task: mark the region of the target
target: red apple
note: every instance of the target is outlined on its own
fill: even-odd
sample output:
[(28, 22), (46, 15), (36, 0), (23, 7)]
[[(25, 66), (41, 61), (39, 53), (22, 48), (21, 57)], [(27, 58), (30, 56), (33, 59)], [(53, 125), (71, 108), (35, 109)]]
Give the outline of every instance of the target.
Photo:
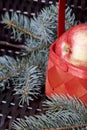
[(60, 37), (57, 41), (56, 44), (55, 51), (57, 55), (66, 61), (74, 65), (79, 66), (87, 67), (87, 24), (80, 24), (78, 25), (77, 25), (73, 27), (66, 32), (61, 36)]

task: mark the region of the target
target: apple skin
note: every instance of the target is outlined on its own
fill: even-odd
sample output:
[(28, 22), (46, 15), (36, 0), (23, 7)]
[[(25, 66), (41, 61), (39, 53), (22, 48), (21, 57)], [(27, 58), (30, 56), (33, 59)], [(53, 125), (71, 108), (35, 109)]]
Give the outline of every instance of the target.
[(80, 24), (78, 25), (77, 25), (73, 27), (67, 31), (61, 36), (60, 36), (56, 42), (55, 53), (60, 57), (71, 64), (76, 65), (74, 66), (78, 66), (87, 67), (87, 24)]

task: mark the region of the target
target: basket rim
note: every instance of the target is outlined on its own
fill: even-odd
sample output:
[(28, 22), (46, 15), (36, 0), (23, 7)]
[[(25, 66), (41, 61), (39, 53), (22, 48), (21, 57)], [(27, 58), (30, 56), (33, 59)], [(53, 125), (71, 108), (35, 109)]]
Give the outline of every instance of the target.
[(75, 76), (83, 79), (87, 79), (87, 68), (79, 67), (76, 66), (66, 61), (60, 57), (55, 53), (55, 46), (57, 42), (58, 38), (51, 46), (50, 48), (50, 52), (49, 59), (53, 60), (52, 61), (52, 63), (53, 61), (56, 66), (57, 68), (57, 66), (65, 72), (68, 72)]

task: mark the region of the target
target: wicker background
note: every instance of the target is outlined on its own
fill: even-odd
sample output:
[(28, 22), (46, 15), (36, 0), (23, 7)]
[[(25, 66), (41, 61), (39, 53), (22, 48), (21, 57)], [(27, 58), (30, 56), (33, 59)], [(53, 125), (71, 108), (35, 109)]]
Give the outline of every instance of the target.
[[(30, 16), (28, 17), (32, 17), (34, 15), (38, 15), (38, 13), (43, 7), (48, 6), (53, 3), (54, 5), (57, 1), (58, 3), (58, 0), (0, 0), (0, 51), (0, 55), (9, 54), (13, 55), (14, 56), (18, 54), (16, 52), (21, 50), (16, 47), (9, 46), (4, 44), (1, 41), (4, 41), (5, 44), (6, 41), (14, 44), (21, 44), (19, 43), (14, 42), (14, 39), (11, 37), (10, 36), (11, 31), (9, 29), (9, 31), (5, 29), (4, 30), (4, 26), (2, 22), (1, 21), (1, 16), (7, 11), (11, 12), (13, 11), (17, 11), (17, 13), (21, 13)], [(33, 115), (41, 112), (42, 110), (42, 102), (44, 98), (43, 94), (39, 99), (34, 101), (35, 102), (31, 102), (30, 106), (28, 108), (25, 104), (24, 106), (18, 105), (18, 101), (19, 102), (17, 97), (13, 96), (12, 88), (10, 87), (8, 87), (4, 92), (0, 94), (0, 130), (11, 130), (11, 124), (14, 119), (17, 118), (18, 120), (25, 115)], [(82, 22), (86, 21), (87, 19), (87, 0), (67, 0), (67, 5), (68, 5), (72, 7), (74, 12), (75, 12), (76, 18)], [(22, 40), (21, 45), (23, 42)]]

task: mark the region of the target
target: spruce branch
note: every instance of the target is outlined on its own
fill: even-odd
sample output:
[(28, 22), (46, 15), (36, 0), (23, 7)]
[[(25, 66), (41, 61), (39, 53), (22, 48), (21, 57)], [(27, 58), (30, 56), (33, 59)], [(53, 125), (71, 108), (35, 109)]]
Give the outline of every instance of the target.
[(65, 18), (65, 26), (66, 30), (67, 30), (74, 25), (78, 23), (78, 21), (75, 21), (75, 16), (71, 8), (67, 7), (65, 11), (65, 15), (66, 13)]
[(9, 80), (16, 72), (17, 74), (16, 70), (17, 72), (17, 68), (14, 68), (18, 66), (17, 65), (16, 61), (12, 58), (7, 56), (2, 56), (4, 57), (0, 57), (0, 89), (1, 87), (0, 91), (1, 89), (5, 89), (5, 84), (8, 83), (9, 83)]
[(21, 60), (17, 59), (16, 61), (14, 58), (6, 56), (0, 57), (0, 82), (2, 83), (4, 80), (9, 79), (13, 76), (14, 76), (23, 70), (25, 70), (26, 65), (31, 66), (31, 65), (38, 66), (44, 75), (46, 67), (46, 66), (48, 55), (47, 56), (48, 48), (44, 48), (43, 45), (41, 50), (41, 47), (39, 51), (37, 47), (36, 50), (30, 53), (28, 54), (30, 55), (21, 56)]
[(29, 57), (25, 57), (20, 60), (20, 59), (15, 60), (14, 58), (7, 56), (2, 56), (4, 57), (0, 57), (0, 86), (1, 88), (3, 83), (3, 87), (6, 82), (8, 82), (9, 84), (9, 80), (11, 80), (13, 84), (14, 88), (14, 94), (17, 95), (15, 94), (19, 95), (20, 99), (20, 103), (24, 104), (26, 102), (28, 106), (31, 99), (32, 101), (33, 99), (38, 97), (40, 95), (41, 87), (42, 86), (44, 85), (44, 77), (41, 71), (38, 66), (37, 66), (32, 63), (34, 63), (33, 59), (31, 63), (28, 61), (30, 60)]
[(44, 50), (42, 49), (47, 48), (51, 45), (49, 44), (41, 44), (40, 46), (36, 47), (35, 46), (32, 50), (32, 48), (28, 49), (27, 54), (31, 54), (32, 52), (36, 52), (35, 53), (39, 51), (40, 50)]
[(76, 130), (74, 129), (82, 130), (86, 130), (87, 124), (87, 123), (79, 125), (64, 127), (58, 128), (43, 129), (40, 130)]
[[(82, 102), (80, 101), (76, 98), (68, 97), (72, 99), (70, 102), (68, 98), (64, 96), (63, 98), (63, 96), (59, 98), (60, 97), (56, 95), (56, 103), (60, 102), (60, 103), (62, 107), (64, 103), (64, 107), (62, 108), (57, 107), (56, 110), (56, 112), (54, 108), (52, 108), (52, 101), (54, 105), (54, 98), (50, 103), (48, 98), (45, 102), (47, 102), (46, 106), (48, 106), (48, 111), (43, 114), (32, 116), (27, 117), (27, 115), (23, 120), (23, 118), (19, 121), (15, 120), (13, 123), (13, 128), (16, 130), (25, 130), (23, 129), (30, 130), (66, 130), (67, 129), (71, 130), (69, 129), (75, 130), (73, 129), (83, 130), (83, 129), (85, 130), (87, 125), (87, 120), (85, 116), (87, 115), (87, 108), (83, 105), (85, 104), (81, 104), (79, 105), (79, 102)], [(77, 105), (78, 111), (75, 110), (77, 109), (71, 109), (71, 105), (72, 103), (75, 107)], [(55, 111), (50, 112), (50, 107)], [(65, 107), (64, 101), (66, 101), (66, 106), (68, 107)], [(84, 112), (80, 113), (81, 111), (82, 108)], [(80, 105), (81, 105), (81, 109), (80, 106)], [(48, 105), (49, 103), (49, 107)]]
[(39, 37), (32, 33), (16, 25), (11, 21), (8, 21), (6, 24), (9, 26), (11, 26), (16, 29), (26, 34), (35, 38), (39, 40), (41, 40)]
[(75, 111), (80, 114), (84, 115), (86, 121), (87, 119), (87, 111), (86, 107), (83, 103), (82, 101), (75, 97), (70, 97), (72, 96), (67, 95), (67, 97), (63, 95), (60, 96), (55, 94), (56, 95), (53, 95), (51, 99), (49, 96), (48, 100), (46, 100), (43, 104), (44, 109), (48, 110), (45, 112), (53, 113), (51, 112), (55, 112), (59, 110), (70, 110)]
[(42, 78), (42, 74), (38, 68), (39, 67), (33, 66), (29, 66), (31, 67), (26, 67), (26, 68), (25, 70), (21, 70), (23, 71), (17, 75), (18, 76), (13, 77), (13, 81), (15, 86), (14, 91), (15, 91), (15, 95), (18, 94), (16, 95), (20, 95), (20, 103), (24, 104), (26, 102), (28, 106), (31, 99), (32, 100), (33, 100), (35, 96), (36, 99), (40, 94), (42, 82), (43, 76)]
[(37, 35), (32, 33), (32, 31), (29, 31), (30, 27), (29, 28), (30, 22), (30, 21), (27, 16), (26, 16), (19, 14), (19, 16), (16, 12), (12, 13), (11, 14), (11, 18), (10, 15), (7, 11), (3, 17), (2, 15), (2, 20), (5, 25), (6, 23), (6, 26), (5, 27), (9, 29), (12, 28), (13, 31), (12, 32), (13, 36), (14, 34), (15, 40), (21, 41), (20, 40), (22, 35), (25, 34), (24, 36), (26, 37), (26, 35), (33, 37), (39, 40), (41, 40)]
[[(11, 14), (11, 18), (9, 14), (10, 13), (5, 13), (5, 14), (2, 18), (3, 23), (7, 24), (7, 29), (12, 28), (12, 34), (14, 35), (15, 39), (16, 40), (20, 41), (20, 40), (23, 34), (25, 38), (25, 43), (28, 47), (29, 46), (31, 42), (35, 44), (32, 44), (33, 48), (35, 46), (36, 48), (36, 45), (39, 46), (44, 43), (45, 44), (52, 43), (57, 37), (57, 23), (58, 25), (57, 21), (58, 9), (58, 5), (52, 5), (49, 7), (47, 7), (41, 10), (42, 11), (38, 14), (37, 18), (35, 15), (32, 19), (30, 19), (26, 16), (21, 14), (19, 15), (15, 12)], [(66, 29), (68, 29), (75, 24), (75, 16), (72, 12), (72, 9), (68, 8), (70, 7), (67, 7), (66, 12)], [(37, 42), (35, 42), (31, 40), (35, 40)], [(27, 33), (28, 35), (25, 34)], [(11, 26), (8, 26), (9, 25)]]

